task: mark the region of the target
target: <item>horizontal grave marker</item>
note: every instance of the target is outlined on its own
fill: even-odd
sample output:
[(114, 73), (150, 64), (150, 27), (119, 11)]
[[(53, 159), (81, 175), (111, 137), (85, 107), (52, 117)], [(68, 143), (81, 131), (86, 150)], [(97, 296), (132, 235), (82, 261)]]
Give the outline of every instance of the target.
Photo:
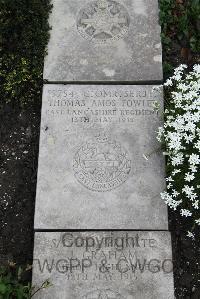
[(161, 116), (153, 109), (153, 104), (156, 100), (161, 106), (162, 111), (163, 100), (161, 92), (154, 91), (152, 86), (113, 86), (95, 85), (91, 86), (81, 85), (77, 86), (71, 85), (44, 85), (41, 130), (38, 178), (37, 188), (35, 222), (35, 229), (153, 229), (168, 229), (167, 206), (160, 200), (160, 192), (165, 189), (164, 176), (164, 160), (156, 140), (156, 132), (161, 122)]
[(173, 270), (171, 250), (171, 242), (170, 233), (166, 232), (87, 232), (81, 233), (77, 232), (53, 233), (36, 233), (35, 238), (34, 264), (33, 271), (33, 285), (39, 287), (47, 278), (52, 283), (51, 287), (38, 293), (34, 298), (41, 299), (73, 299), (145, 299), (170, 299), (174, 298), (173, 291)]
[(162, 80), (162, 55), (160, 33), (160, 27), (158, 23), (158, 0), (119, 0), (90, 0), (84, 1), (76, 0), (53, 0), (53, 10), (49, 20), (52, 27), (51, 36), (48, 47), (48, 56), (46, 57), (44, 71), (44, 79), (54, 82), (75, 81), (145, 81)]

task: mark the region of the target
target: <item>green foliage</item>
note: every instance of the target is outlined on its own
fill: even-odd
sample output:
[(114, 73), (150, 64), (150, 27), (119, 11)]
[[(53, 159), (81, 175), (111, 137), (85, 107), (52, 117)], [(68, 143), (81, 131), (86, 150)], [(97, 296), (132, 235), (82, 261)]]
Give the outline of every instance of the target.
[(0, 96), (2, 103), (10, 102), (22, 105), (37, 101), (40, 97), (41, 93), (43, 80), (42, 81), (43, 64), (45, 52), (45, 48), (49, 37), (49, 30), (48, 17), (51, 10), (50, 0), (0, 0), (0, 80), (1, 84), (0, 91)]
[(174, 69), (172, 65), (170, 63), (166, 62), (165, 63), (164, 61), (163, 66), (164, 73), (172, 73), (173, 69)]
[(174, 23), (174, 19), (172, 15), (172, 12), (175, 7), (175, 1), (173, 0), (161, 0), (159, 1), (160, 7), (160, 21), (162, 28), (162, 38), (167, 40), (167, 44), (171, 41), (170, 37), (168, 35), (168, 30)]
[(188, 7), (187, 11), (189, 18), (190, 25), (189, 28), (189, 34), (190, 32), (189, 38), (190, 46), (194, 52), (200, 52), (200, 0), (190, 0), (191, 3), (190, 4)]
[(1, 268), (0, 269), (0, 299), (15, 299), (13, 298), (20, 299), (31, 298), (31, 287), (30, 282), (26, 284), (23, 280), (23, 273), (29, 270), (25, 270), (20, 267), (18, 269), (14, 266), (7, 267)]
[[(188, 56), (190, 52), (199, 54), (200, 50), (200, 0), (159, 0), (160, 6), (160, 22), (162, 29), (162, 40), (164, 52), (164, 59), (165, 63), (173, 63), (174, 66), (176, 66), (182, 62), (187, 62)], [(166, 68), (166, 77), (172, 74), (172, 70)], [(174, 54), (174, 48), (178, 50)]]
[(162, 28), (162, 36), (164, 44), (169, 45), (172, 38), (176, 38), (179, 41), (184, 45), (191, 48), (195, 52), (200, 52), (200, 0), (160, 0), (160, 21)]
[(19, 267), (17, 268), (15, 264), (11, 263), (5, 267), (0, 267), (0, 299), (29, 299), (31, 298), (37, 293), (43, 289), (47, 288), (51, 286), (50, 282), (48, 280), (43, 283), (37, 290), (34, 286), (33, 288), (30, 283), (27, 283), (25, 279), (26, 275), (31, 269), (29, 265), (25, 268)]

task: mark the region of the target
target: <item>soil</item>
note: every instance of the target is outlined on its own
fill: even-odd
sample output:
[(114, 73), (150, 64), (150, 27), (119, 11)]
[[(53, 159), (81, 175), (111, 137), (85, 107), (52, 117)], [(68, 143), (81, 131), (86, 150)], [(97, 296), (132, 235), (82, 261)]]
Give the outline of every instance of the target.
[(200, 232), (196, 230), (196, 236), (195, 240), (189, 239), (186, 235), (187, 230), (190, 230), (191, 224), (186, 222), (177, 214), (179, 213), (169, 210), (169, 227), (172, 234), (172, 246), (173, 254), (174, 270), (175, 290), (175, 294), (177, 299), (190, 299), (188, 298), (196, 299), (200, 299), (200, 237)]
[(4, 262), (8, 259), (22, 264), (31, 262), (32, 258), (33, 240), (33, 227), (34, 207), (37, 173), (37, 164), (40, 121), (40, 103), (37, 105), (33, 105), (27, 108), (23, 111), (18, 108), (6, 105), (1, 109), (0, 114), (1, 123), (0, 124), (0, 263)]

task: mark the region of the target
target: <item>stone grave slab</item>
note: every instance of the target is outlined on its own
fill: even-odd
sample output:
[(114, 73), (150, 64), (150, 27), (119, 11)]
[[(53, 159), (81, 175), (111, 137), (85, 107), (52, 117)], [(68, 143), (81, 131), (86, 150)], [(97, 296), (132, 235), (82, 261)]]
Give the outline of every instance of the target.
[(140, 299), (170, 299), (174, 298), (173, 269), (171, 247), (171, 238), (169, 232), (151, 232), (127, 231), (121, 232), (65, 232), (61, 233), (57, 232), (37, 232), (35, 235), (35, 243), (33, 273), (33, 285), (37, 288), (41, 286), (44, 281), (49, 280), (53, 286), (38, 293), (33, 297), (36, 299)]
[(104, 82), (109, 81), (158, 81), (162, 80), (162, 54), (160, 34), (160, 27), (158, 23), (158, 0), (74, 0), (52, 0), (53, 10), (49, 20), (52, 27), (51, 36), (48, 47), (48, 56), (46, 57), (44, 71), (44, 79), (52, 82), (93, 81), (99, 81)]
[(165, 188), (164, 159), (156, 139), (156, 132), (162, 121), (160, 116), (154, 109), (152, 105), (156, 101), (160, 103), (162, 108), (163, 100), (162, 94), (157, 91), (153, 91), (153, 86), (97, 85), (52, 85), (44, 85), (41, 127), (38, 176), (36, 202), (35, 223), (35, 228), (40, 230), (53, 229), (127, 229), (168, 230), (168, 218), (166, 205), (160, 198), (160, 194)]

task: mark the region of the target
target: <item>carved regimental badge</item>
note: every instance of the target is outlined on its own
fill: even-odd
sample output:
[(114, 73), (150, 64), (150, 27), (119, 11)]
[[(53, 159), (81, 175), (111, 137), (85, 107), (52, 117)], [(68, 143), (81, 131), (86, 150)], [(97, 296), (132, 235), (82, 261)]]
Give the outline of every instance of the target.
[(125, 35), (129, 28), (130, 18), (127, 9), (121, 4), (115, 1), (111, 0), (97, 0), (91, 2), (84, 8), (80, 11), (78, 16), (77, 23), (77, 28), (79, 32), (84, 38), (88, 40), (92, 40), (96, 42), (104, 43), (110, 40), (120, 39)]
[(89, 189), (95, 191), (103, 192), (114, 189), (119, 186), (126, 181), (130, 172), (131, 168), (131, 162), (129, 158), (126, 150), (117, 142), (112, 140), (106, 136), (100, 134), (100, 135), (88, 141), (82, 145), (75, 155), (73, 163), (74, 170), (76, 179), (83, 185)]
[(122, 299), (122, 298), (118, 293), (111, 291), (113, 290), (108, 289), (106, 290), (98, 290), (91, 292), (84, 296), (83, 297), (82, 299)]

